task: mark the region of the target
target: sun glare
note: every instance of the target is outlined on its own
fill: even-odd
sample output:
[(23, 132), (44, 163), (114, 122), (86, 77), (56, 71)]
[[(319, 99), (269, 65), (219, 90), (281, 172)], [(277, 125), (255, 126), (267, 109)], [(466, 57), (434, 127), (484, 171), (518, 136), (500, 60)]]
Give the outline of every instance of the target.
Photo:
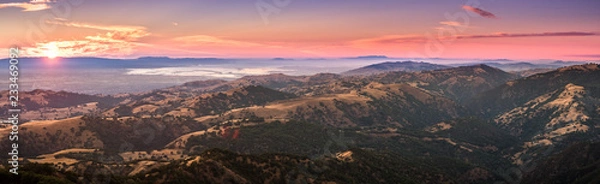
[(44, 54), (47, 58), (52, 59), (56, 58), (59, 54), (59, 49), (56, 45), (51, 43), (52, 44), (48, 44), (44, 52)]

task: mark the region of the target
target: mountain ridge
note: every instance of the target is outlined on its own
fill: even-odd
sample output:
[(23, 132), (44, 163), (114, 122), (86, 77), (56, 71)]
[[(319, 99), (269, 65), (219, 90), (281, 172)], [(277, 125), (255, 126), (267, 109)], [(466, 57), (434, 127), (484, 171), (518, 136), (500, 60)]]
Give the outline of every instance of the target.
[(435, 64), (428, 63), (421, 61), (422, 62), (406, 61), (389, 61), (370, 65), (351, 70), (342, 73), (340, 74), (345, 76), (362, 75), (370, 75), (382, 73), (387, 72), (398, 71), (411, 72), (431, 70), (450, 68), (450, 66), (439, 65)]

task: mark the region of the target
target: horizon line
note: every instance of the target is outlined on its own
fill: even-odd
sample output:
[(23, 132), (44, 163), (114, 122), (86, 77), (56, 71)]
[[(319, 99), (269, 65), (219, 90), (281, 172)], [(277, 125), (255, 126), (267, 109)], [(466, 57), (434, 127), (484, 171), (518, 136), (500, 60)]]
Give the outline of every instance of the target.
[[(176, 60), (179, 59), (245, 59), (249, 60), (254, 59), (282, 60), (303, 60), (319, 60), (352, 59), (357, 60), (359, 59), (370, 60), (383, 59), (381, 60), (390, 59), (402, 59), (414, 61), (423, 60), (466, 60), (489, 61), (512, 62), (535, 61), (547, 61), (554, 62), (558, 61), (567, 62), (600, 62), (600, 58), (595, 60), (594, 59), (584, 60), (575, 60), (553, 59), (548, 58), (530, 59), (520, 59), (498, 58), (447, 58), (441, 57), (423, 58), (401, 57), (389, 57), (385, 55), (366, 55), (362, 56), (334, 57), (316, 57), (318, 58), (310, 57), (181, 57), (159, 56), (143, 56), (127, 58), (126, 57), (120, 58), (93, 56), (58, 57), (50, 59), (52, 60), (61, 59), (77, 59), (88, 58), (99, 59), (122, 60), (156, 59), (161, 59), (159, 58)], [(17, 59), (49, 59), (51, 58), (36, 56), (38, 57), (20, 57)], [(5, 58), (1, 58), (1, 60), (12, 59), (7, 57)]]

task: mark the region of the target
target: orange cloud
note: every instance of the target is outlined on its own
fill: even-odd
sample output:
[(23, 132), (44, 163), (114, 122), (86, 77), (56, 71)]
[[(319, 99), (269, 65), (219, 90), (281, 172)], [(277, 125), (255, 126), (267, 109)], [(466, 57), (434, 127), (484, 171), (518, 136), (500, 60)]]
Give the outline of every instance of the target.
[(194, 36), (189, 36), (177, 37), (173, 39), (174, 41), (181, 42), (188, 45), (193, 45), (214, 46), (231, 46), (240, 47), (257, 46), (261, 45), (261, 44), (249, 42), (238, 41), (234, 40), (224, 39), (212, 36), (204, 35), (192, 35)]
[(443, 25), (454, 26), (464, 26), (460, 23), (455, 21), (441, 21), (443, 22), (438, 22)]
[(48, 52), (55, 52), (54, 54), (59, 57), (66, 57), (89, 56), (107, 56), (112, 57), (123, 56), (127, 55), (132, 54), (134, 49), (133, 45), (125, 42), (115, 43), (98, 42), (94, 41), (84, 40), (73, 40), (71, 41), (55, 41), (36, 43), (35, 47), (25, 48), (25, 52), (27, 56), (43, 57), (48, 56)]
[(493, 13), (483, 10), (479, 8), (474, 7), (466, 5), (462, 6), (463, 9), (477, 14), (483, 17), (488, 18), (497, 18)]
[(15, 7), (23, 9), (22, 11), (39, 11), (49, 9), (52, 7), (48, 4), (56, 1), (46, 0), (31, 0), (30, 2), (26, 2), (4, 3), (0, 4), (0, 9), (2, 8)]
[(418, 35), (386, 35), (379, 37), (362, 39), (358, 40), (350, 41), (353, 45), (374, 44), (390, 44), (409, 43), (420, 43), (428, 40), (424, 36)]
[(222, 37), (207, 35), (192, 35), (188, 36), (183, 36), (169, 39), (165, 42), (159, 43), (162, 45), (167, 45), (172, 49), (177, 49), (177, 52), (186, 52), (190, 53), (199, 51), (216, 55), (227, 57), (235, 56), (252, 57), (263, 57), (275, 54), (279, 57), (294, 56), (311, 56), (320, 55), (320, 53), (316, 52), (310, 48), (306, 48), (302, 46), (293, 43), (277, 42), (255, 42), (232, 39)]
[[(460, 35), (455, 38), (451, 37), (442, 37), (440, 38), (432, 37), (441, 41), (449, 39), (466, 39), (489, 38), (500, 38), (523, 37), (548, 37), (571, 36), (596, 36), (600, 35), (600, 33), (590, 32), (545, 32), (541, 33), (498, 33), (494, 34), (474, 35)], [(357, 40), (350, 42), (356, 44), (390, 44), (413, 43), (423, 43), (427, 42), (430, 38), (420, 35), (388, 35), (384, 36)]]
[(442, 25), (443, 26), (436, 27), (435, 29), (439, 30), (456, 29), (461, 32), (467, 29), (468, 28), (472, 28), (473, 26), (466, 25), (459, 22), (453, 21), (443, 21), (438, 23)]
[(47, 23), (65, 26), (79, 28), (84, 28), (100, 30), (109, 31), (104, 35), (90, 36), (90, 39), (94, 39), (96, 40), (101, 39), (105, 40), (128, 41), (133, 41), (139, 38), (144, 37), (151, 34), (147, 32), (145, 27), (135, 26), (110, 25), (98, 25), (85, 23), (73, 22), (69, 22), (59, 19), (57, 19), (53, 21), (48, 21)]
[(26, 54), (29, 56), (46, 56), (50, 49), (55, 50), (57, 56), (61, 57), (84, 56), (123, 56), (132, 54), (136, 47), (145, 44), (136, 42), (141, 38), (150, 35), (144, 27), (134, 26), (128, 26), (108, 25), (108, 26), (85, 23), (69, 22), (58, 19), (54, 21), (50, 21), (47, 23), (77, 28), (81, 28), (108, 31), (105, 33), (91, 36), (87, 36), (81, 39), (65, 41), (51, 41), (35, 43), (34, 47), (29, 47), (24, 49)]

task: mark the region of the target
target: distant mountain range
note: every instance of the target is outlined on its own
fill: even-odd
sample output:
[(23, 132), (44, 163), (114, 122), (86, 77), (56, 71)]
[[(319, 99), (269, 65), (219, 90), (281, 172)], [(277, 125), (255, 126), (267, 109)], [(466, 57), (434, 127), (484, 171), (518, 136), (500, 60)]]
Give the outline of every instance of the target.
[(351, 57), (345, 58), (343, 59), (387, 59), (388, 57), (384, 55), (366, 55), (364, 56)]
[(397, 71), (412, 72), (427, 71), (443, 69), (461, 66), (468, 66), (476, 64), (482, 64), (493, 67), (516, 74), (523, 77), (530, 76), (539, 73), (547, 72), (556, 69), (560, 67), (585, 64), (585, 62), (571, 62), (559, 61), (549, 62), (545, 64), (536, 64), (528, 62), (520, 62), (504, 59), (499, 59), (497, 60), (485, 60), (480, 62), (476, 62), (461, 64), (442, 65), (429, 63), (421, 61), (420, 62), (412, 61), (391, 61), (374, 64), (351, 70), (342, 73), (340, 74), (345, 76), (360, 75), (370, 75), (388, 72)]
[[(490, 66), (495, 67), (508, 72), (516, 72), (529, 71), (539, 69), (545, 69), (550, 70), (565, 66), (578, 65), (586, 64), (586, 62), (578, 62), (572, 61), (568, 62), (564, 61), (544, 62), (537, 63), (527, 62), (522, 62), (503, 59), (498, 60), (485, 60), (481, 62), (474, 62), (477, 63), (484, 64)], [(454, 64), (450, 66), (458, 66), (471, 65), (474, 63), (467, 63), (465, 64)]]

